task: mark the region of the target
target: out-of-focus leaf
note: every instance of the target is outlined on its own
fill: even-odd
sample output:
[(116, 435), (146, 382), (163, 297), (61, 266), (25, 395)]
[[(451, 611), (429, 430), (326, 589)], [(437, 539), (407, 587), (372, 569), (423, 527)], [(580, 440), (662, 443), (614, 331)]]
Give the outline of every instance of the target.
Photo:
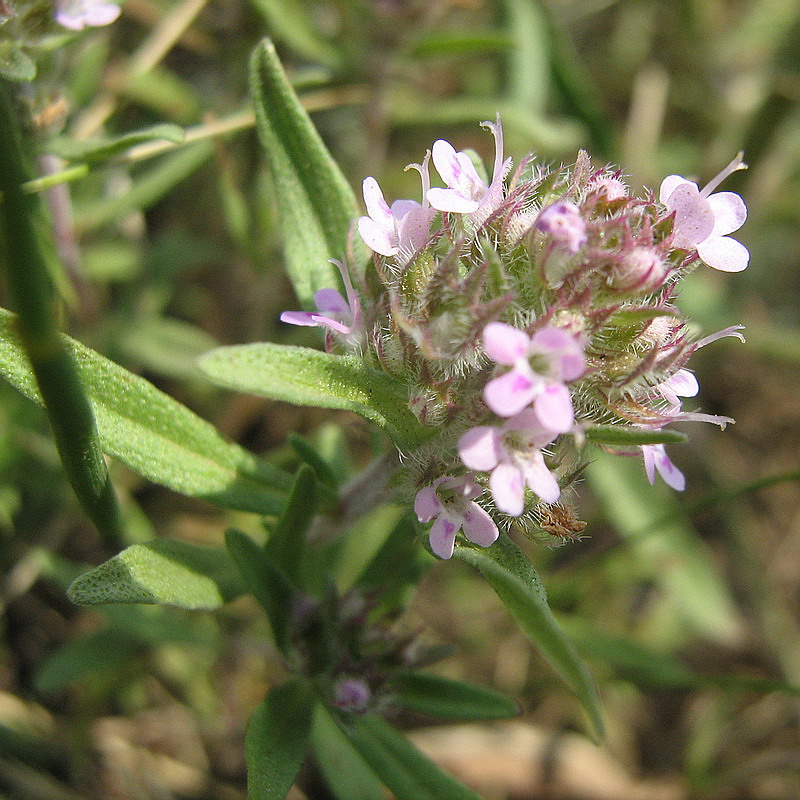
[(340, 726), (352, 745), (391, 791), (398, 800), (479, 800), (478, 796), (441, 770), (415, 747), (408, 739), (375, 714), (369, 713), (344, 722)]
[(303, 761), (311, 730), (315, 701), (314, 694), (306, 681), (300, 678), (295, 678), (272, 689), (251, 715), (247, 729), (245, 742), (247, 771), (248, 800), (285, 800)]
[(535, 0), (505, 0), (506, 12), (508, 16), (508, 27), (513, 45), (508, 51), (508, 92), (516, 105), (533, 115), (543, 115), (545, 111), (550, 73), (549, 40), (546, 16), (541, 4)]
[(294, 92), (271, 42), (266, 40), (256, 48), (251, 61), (250, 86), (255, 108), (259, 136), (266, 151), (284, 229), (287, 268), (298, 298), (305, 307), (311, 307), (314, 293), (319, 289), (340, 286), (340, 279), (335, 268), (327, 260), (331, 258), (343, 259), (348, 251), (348, 231), (359, 210), (349, 184), (332, 158)]
[(603, 732), (602, 707), (594, 680), (573, 646), (557, 623), (548, 605), (545, 592), (537, 572), (523, 552), (506, 536), (502, 536), (496, 543), (487, 549), (464, 546), (457, 547), (454, 556), (477, 568), (496, 592), (514, 618), (551, 665), (577, 695), (591, 723), (593, 735), (599, 739)]
[(421, 57), (448, 55), (472, 55), (491, 52), (501, 52), (507, 50), (513, 46), (513, 39), (508, 33), (501, 31), (478, 31), (472, 32), (450, 31), (425, 32), (426, 33), (415, 41), (411, 49), (413, 56)]
[(92, 230), (118, 221), (131, 212), (147, 209), (200, 168), (213, 155), (213, 145), (207, 141), (201, 141), (163, 156), (157, 164), (134, 176), (134, 183), (131, 189), (118, 197), (101, 199), (76, 210), (75, 219), (76, 227), (81, 230)]
[(203, 547), (180, 541), (163, 539), (147, 543), (132, 545), (114, 557), (76, 579), (69, 588), (68, 595), (73, 602), (83, 605), (102, 605), (112, 603), (136, 603), (170, 605), (188, 609), (216, 609), (243, 592), (242, 585), (226, 551), (220, 548)]
[(13, 82), (31, 81), (35, 78), (37, 70), (35, 62), (14, 42), (9, 40), (2, 40), (0, 44), (0, 77)]
[(70, 161), (84, 161), (90, 163), (105, 161), (123, 152), (134, 145), (150, 141), (164, 140), (174, 143), (181, 143), (184, 139), (184, 129), (176, 125), (164, 123), (111, 138), (106, 137), (92, 140), (76, 140), (68, 138), (57, 138), (46, 143), (43, 150)]
[(329, 787), (338, 800), (385, 800), (386, 795), (378, 779), (375, 774), (356, 751), (325, 709), (320, 705), (316, 710), (311, 737), (316, 759)]
[(423, 673), (409, 673), (393, 677), (391, 685), (395, 699), (406, 708), (430, 715), (457, 720), (487, 720), (508, 718), (518, 715), (520, 711), (518, 704), (499, 692), (480, 686), (450, 679), (441, 676)]
[(285, 653), (288, 646), (288, 627), (290, 619), (293, 593), (287, 578), (274, 566), (262, 548), (241, 531), (233, 529), (226, 532), (225, 540), (228, 550), (240, 573), (247, 588), (255, 597), (265, 610), (271, 626), (276, 645)]
[(621, 425), (592, 425), (585, 430), (586, 439), (591, 443), (621, 446), (630, 446), (665, 443), (680, 443), (686, 441), (688, 437), (681, 432), (663, 429), (657, 430), (651, 430)]
[(332, 489), (336, 489), (338, 482), (337, 478), (331, 467), (308, 441), (298, 434), (289, 434), (288, 439), (289, 443), (301, 459), (313, 469), (319, 481)]
[(251, 4), (262, 16), (267, 23), (269, 35), (292, 49), (297, 53), (314, 62), (322, 63), (334, 68), (339, 65), (340, 59), (335, 50), (317, 34), (310, 22), (309, 14), (297, 0), (251, 0)]
[[(205, 499), (227, 507), (269, 515), (280, 513), (292, 478), (284, 473), (259, 461), (244, 449), (223, 439), (214, 427), (146, 381), (68, 337), (63, 337), (65, 345), (74, 358), (78, 373), (92, 406), (103, 451), (149, 479), (184, 494)], [(41, 399), (29, 364), (16, 333), (13, 314), (0, 309), (0, 373), (23, 394), (41, 405)]]
[(430, 435), (408, 408), (407, 391), (403, 384), (386, 374), (370, 368), (356, 357), (333, 355), (306, 348), (264, 343), (218, 348), (200, 359), (200, 368), (217, 384), (232, 389), (295, 404), (353, 411), (381, 426), (400, 448), (414, 447)]
[[(677, 502), (665, 487), (649, 487), (637, 461), (606, 456), (601, 452), (587, 470), (590, 484), (621, 537), (628, 540), (628, 546), (666, 593), (682, 627), (723, 643), (734, 643), (742, 633), (740, 619), (731, 596), (719, 574), (708, 549), (685, 519)], [(648, 526), (658, 519), (658, 524), (648, 531)]]
[(156, 112), (158, 117), (184, 124), (189, 124), (197, 120), (201, 106), (198, 94), (193, 87), (174, 72), (159, 65), (146, 71), (137, 73), (129, 77), (120, 88), (121, 95)]

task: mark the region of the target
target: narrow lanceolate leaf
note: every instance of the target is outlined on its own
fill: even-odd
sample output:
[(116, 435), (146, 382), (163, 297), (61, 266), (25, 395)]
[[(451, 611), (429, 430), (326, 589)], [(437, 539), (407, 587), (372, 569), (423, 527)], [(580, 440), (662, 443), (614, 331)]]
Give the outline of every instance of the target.
[(218, 348), (200, 359), (200, 368), (217, 384), (232, 389), (295, 404), (353, 411), (381, 426), (401, 449), (415, 446), (430, 436), (408, 407), (406, 387), (394, 378), (371, 368), (355, 357), (334, 355), (306, 348), (265, 343)]
[(300, 678), (295, 678), (271, 690), (251, 716), (247, 728), (245, 744), (246, 751), (248, 800), (284, 800), (288, 793), (303, 762), (310, 734), (315, 702), (313, 693), (307, 682)]
[(546, 599), (545, 593), (537, 572), (523, 552), (508, 537), (503, 536), (490, 548), (485, 549), (462, 546), (457, 547), (454, 555), (479, 570), (501, 599), (517, 622), (560, 676), (575, 692), (591, 722), (594, 735), (599, 738), (603, 732), (602, 709), (594, 680), (573, 646), (555, 621)]
[(291, 87), (271, 40), (265, 40), (256, 48), (251, 61), (250, 85), (260, 139), (266, 151), (285, 234), (285, 247), (288, 271), (298, 297), (304, 306), (311, 307), (314, 293), (319, 289), (340, 286), (337, 271), (327, 260), (331, 258), (343, 259), (347, 252), (348, 231), (359, 210), (352, 190), (331, 156)]
[(353, 720), (350, 724), (343, 722), (341, 728), (353, 746), (398, 800), (480, 800), (476, 794), (442, 771), (404, 736), (375, 714), (370, 713)]
[(135, 603), (168, 605), (189, 609), (215, 609), (242, 593), (243, 586), (227, 552), (220, 548), (203, 547), (175, 540), (159, 540), (129, 547), (114, 557), (76, 579), (69, 588), (68, 595), (73, 602), (83, 605), (97, 605), (113, 603)]
[(315, 758), (326, 781), (334, 796), (339, 800), (386, 800), (386, 794), (376, 775), (359, 754), (333, 720), (330, 713), (320, 704), (316, 710), (311, 737)]
[(120, 154), (131, 147), (145, 142), (162, 140), (174, 143), (184, 142), (184, 129), (178, 125), (163, 123), (111, 138), (107, 137), (80, 141), (69, 138), (58, 138), (46, 143), (43, 149), (69, 161), (83, 161), (89, 163), (102, 162)]
[(248, 591), (252, 593), (265, 610), (272, 629), (274, 640), (279, 649), (285, 653), (288, 649), (288, 627), (292, 611), (293, 591), (288, 579), (273, 564), (263, 549), (244, 533), (235, 529), (226, 532), (225, 540), (228, 551), (239, 572)]
[(652, 430), (626, 425), (594, 425), (585, 429), (585, 436), (589, 442), (614, 446), (631, 446), (655, 444), (680, 443), (686, 441), (688, 437), (680, 432), (666, 429)]
[(508, 718), (518, 715), (520, 710), (516, 702), (496, 691), (480, 686), (450, 679), (436, 675), (421, 673), (409, 673), (392, 678), (391, 687), (396, 701), (408, 709), (435, 716), (457, 720), (487, 720)]
[[(214, 427), (146, 381), (64, 335), (61, 340), (72, 357), (93, 409), (102, 450), (150, 480), (187, 495), (204, 499), (230, 508), (272, 515), (282, 511), (291, 477), (261, 462), (242, 448), (224, 439)], [(13, 315), (0, 308), (0, 373), (23, 394), (41, 405), (42, 401), (31, 367), (17, 334)]]

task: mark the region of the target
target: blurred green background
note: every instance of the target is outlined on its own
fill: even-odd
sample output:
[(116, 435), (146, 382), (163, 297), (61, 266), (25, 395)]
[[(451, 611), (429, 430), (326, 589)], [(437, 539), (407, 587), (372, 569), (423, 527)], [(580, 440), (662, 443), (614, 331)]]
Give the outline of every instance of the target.
[[(743, 194), (750, 216), (738, 237), (752, 250), (749, 270), (732, 276), (701, 268), (687, 281), (681, 302), (702, 335), (742, 322), (749, 342), (722, 340), (695, 356), (702, 411), (736, 418), (727, 430), (689, 425), (690, 443), (669, 450), (689, 481), (684, 495), (648, 485), (639, 461), (597, 457), (575, 502), (589, 538), (553, 551), (533, 541), (527, 550), (543, 576), (559, 619), (591, 663), (607, 706), (609, 738), (600, 751), (565, 732), (582, 730), (578, 707), (510, 621), (492, 592), (460, 564), (440, 564), (428, 572), (403, 624), (459, 651), (438, 668), (447, 674), (497, 686), (522, 700), (520, 723), (498, 728), (487, 745), (478, 726), (428, 748), (488, 798), (676, 798), (784, 800), (800, 796), (800, 322), (800, 7), (795, 0), (373, 0), (178, 0), (126, 0), (121, 19), (108, 29), (90, 31), (55, 52), (29, 93), (42, 140), (59, 135), (81, 140), (169, 121), (189, 129), (187, 145), (143, 145), (49, 195), (57, 280), (68, 303), (63, 326), (79, 340), (145, 376), (253, 450), (292, 466), (285, 435), (295, 429), (324, 442), (345, 436), (355, 465), (370, 451), (370, 430), (355, 418), (225, 394), (209, 386), (194, 366), (195, 357), (217, 345), (262, 340), (319, 344), (316, 334), (279, 325), (279, 311), (298, 307), (282, 267), (282, 242), (269, 175), (254, 133), (246, 94), (248, 54), (264, 34), (273, 37), (300, 96), (354, 188), (374, 174), (390, 199), (418, 195), (418, 177), (402, 171), (439, 137), (491, 157), (492, 138), (477, 125), (500, 111), (514, 163), (531, 151), (545, 163), (568, 163), (585, 147), (598, 165), (619, 164), (636, 192), (675, 172), (705, 183), (742, 149), (750, 167), (723, 186)], [(0, 598), (5, 615), (0, 676), (0, 798), (243, 798), (243, 731), (248, 712), (281, 672), (256, 606), (240, 600), (215, 617), (140, 607), (85, 611), (68, 604), (63, 588), (80, 571), (113, 555), (126, 543), (103, 541), (82, 515), (62, 474), (43, 414), (4, 383), (0, 388)], [(111, 465), (125, 504), (130, 542), (161, 535), (217, 544), (227, 523), (253, 530), (258, 521), (184, 499)], [(331, 797), (307, 767), (311, 800)], [(403, 727), (429, 726), (431, 720), (401, 717)], [(512, 764), (530, 770), (515, 785)], [(62, 167), (43, 158), (43, 174)]]

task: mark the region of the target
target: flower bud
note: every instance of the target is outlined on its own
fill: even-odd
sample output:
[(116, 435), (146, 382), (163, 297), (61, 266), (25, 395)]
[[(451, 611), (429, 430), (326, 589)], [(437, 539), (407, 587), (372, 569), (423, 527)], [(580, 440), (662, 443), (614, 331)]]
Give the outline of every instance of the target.
[(550, 235), (556, 243), (566, 249), (569, 253), (574, 254), (587, 242), (586, 224), (581, 216), (579, 207), (568, 201), (561, 201), (549, 206), (541, 211), (534, 226), (539, 230)]
[(667, 275), (667, 268), (663, 260), (652, 248), (638, 246), (627, 251), (613, 267), (610, 279), (612, 286), (623, 291), (653, 292), (662, 287)]
[(362, 713), (366, 711), (371, 696), (371, 692), (365, 681), (355, 678), (342, 678), (336, 684), (334, 688), (334, 705), (343, 711), (355, 713)]

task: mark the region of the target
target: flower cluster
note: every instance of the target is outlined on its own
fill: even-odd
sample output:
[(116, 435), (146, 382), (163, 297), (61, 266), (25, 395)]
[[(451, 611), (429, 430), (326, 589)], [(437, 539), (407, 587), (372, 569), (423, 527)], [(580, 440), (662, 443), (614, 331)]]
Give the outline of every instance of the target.
[[(491, 546), (503, 526), (514, 522), (532, 533), (554, 527), (541, 521), (568, 516), (561, 498), (580, 472), (588, 439), (621, 453), (639, 453), (651, 484), (657, 473), (674, 489), (682, 490), (686, 482), (658, 439), (663, 428), (673, 421), (704, 421), (724, 426), (730, 419), (682, 409), (682, 401), (699, 394), (698, 382), (686, 366), (694, 351), (724, 336), (741, 336), (739, 325), (694, 341), (675, 302), (678, 284), (700, 263), (729, 273), (745, 269), (750, 254), (729, 235), (743, 225), (747, 210), (738, 194), (713, 191), (731, 173), (744, 167), (740, 155), (704, 188), (675, 174), (664, 179), (658, 196), (633, 197), (618, 170), (595, 168), (583, 151), (573, 166), (550, 171), (527, 158), (511, 173), (511, 160), (504, 157), (500, 118), (485, 123), (496, 143), (492, 176), (484, 178), (473, 156), (439, 139), (421, 162), (410, 166), (421, 174), (422, 199), (388, 202), (374, 177), (362, 183), (367, 214), (357, 221), (359, 234), (373, 255), (365, 274), (340, 267), (346, 298), (335, 288), (317, 292), (318, 312), (285, 312), (284, 322), (325, 328), (328, 348), (354, 352), (407, 385), (409, 407), (430, 430), (430, 440), (413, 452), (403, 453), (402, 490), (412, 497), (419, 522), (430, 524), (430, 547), (439, 558), (450, 558), (459, 532), (474, 545)], [(431, 187), (431, 163), (445, 186)]]

